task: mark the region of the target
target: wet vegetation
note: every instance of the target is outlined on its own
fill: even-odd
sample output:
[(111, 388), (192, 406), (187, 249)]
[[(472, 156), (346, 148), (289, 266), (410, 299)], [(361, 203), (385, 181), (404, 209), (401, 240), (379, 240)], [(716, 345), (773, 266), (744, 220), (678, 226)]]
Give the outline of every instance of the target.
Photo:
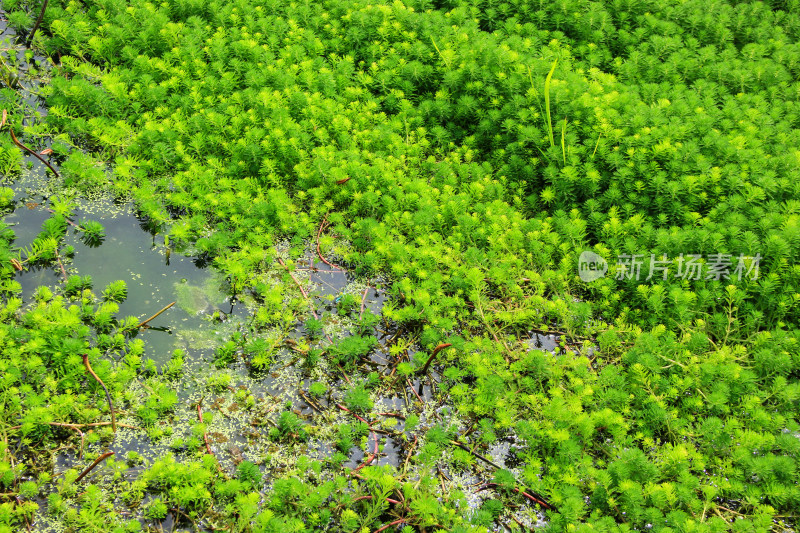
[[(800, 286), (800, 3), (796, 0), (527, 0), (287, 1), (1, 0), (7, 23), (1, 53), (0, 208), (5, 216), (0, 236), (0, 531), (468, 531), (545, 529), (563, 531), (779, 531), (796, 527), (800, 496)], [(608, 259), (608, 275), (587, 283), (579, 275), (579, 256), (586, 250)], [(690, 255), (701, 255), (702, 276), (678, 276)], [(624, 269), (615, 258), (641, 256), (642, 276)]]

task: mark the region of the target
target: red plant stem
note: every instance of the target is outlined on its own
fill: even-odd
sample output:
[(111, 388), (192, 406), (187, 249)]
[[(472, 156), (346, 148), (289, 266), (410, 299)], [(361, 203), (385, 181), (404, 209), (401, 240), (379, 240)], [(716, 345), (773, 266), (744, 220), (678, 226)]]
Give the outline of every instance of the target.
[(378, 413), (378, 415), (392, 417), (404, 420), (407, 418), (399, 413), (395, 413), (385, 412), (383, 413)]
[[(65, 221), (70, 225), (82, 231), (86, 231), (82, 227), (71, 220), (70, 219), (65, 217)], [(54, 215), (56, 213), (53, 209), (46, 207), (43, 208)]]
[(63, 264), (59, 255), (57, 254), (56, 253), (56, 258), (61, 270), (64, 281), (67, 282), (68, 278), (68, 277)]
[[(298, 287), (305, 300), (309, 300), (308, 294), (307, 294), (302, 286), (293, 273), (289, 271), (282, 259), (278, 256), (277, 260), (282, 267), (288, 272), (290, 276)], [(318, 317), (312, 308), (312, 312), (315, 318), (318, 319)]]
[(9, 125), (9, 129), (12, 140), (17, 146), (25, 150), (33, 155), (48, 167), (56, 176), (60, 178), (60, 174), (44, 159), (37, 153), (20, 142), (16, 137), (12, 129)]
[[(553, 506), (535, 496), (528, 493), (515, 488), (512, 490), (533, 502), (538, 504), (542, 507), (549, 510), (556, 510)], [(497, 483), (488, 483), (483, 486), (477, 489), (476, 492), (499, 486)]]
[(333, 264), (326, 260), (321, 253), (320, 246), (320, 240), (321, 234), (327, 223), (327, 214), (319, 226), (316, 241), (316, 247), (318, 255), (321, 261), (332, 268), (343, 271), (347, 270)]
[[(203, 437), (207, 452), (209, 454), (215, 457), (215, 455), (212, 451), (209, 444), (208, 437), (206, 432), (204, 432)], [(198, 421), (203, 424), (201, 405), (202, 405), (202, 397), (200, 401), (197, 405)]]
[(387, 529), (392, 526), (402, 523), (402, 522), (406, 519), (402, 518), (394, 521), (374, 531), (374, 533), (379, 533)]
[(349, 413), (359, 420), (371, 427), (369, 422), (341, 404), (336, 404), (337, 407), (342, 410)]
[(353, 473), (357, 472), (364, 467), (369, 465), (374, 460), (378, 453), (379, 449), (379, 444), (377, 434), (372, 430), (372, 434), (374, 438), (375, 442), (374, 450), (368, 459), (355, 469), (352, 471)]
[[(311, 307), (311, 312), (313, 317), (317, 320), (319, 320), (319, 317), (314, 309), (313, 305), (308, 295), (301, 285), (299, 281), (288, 268), (280, 257), (278, 257), (277, 260), (281, 266), (285, 269), (299, 289), (304, 298), (309, 304)], [(325, 333), (326, 338), (332, 345), (333, 341), (329, 335)]]
[(344, 406), (340, 404), (336, 404), (337, 407), (349, 413), (359, 420), (367, 424), (373, 437), (375, 441), (374, 452), (359, 466), (351, 471), (351, 474), (355, 475), (360, 469), (370, 464), (374, 460), (378, 453), (379, 449), (379, 443), (377, 435), (368, 421), (361, 417)]
[(410, 388), (419, 401), (424, 404), (425, 403), (424, 401), (417, 392), (411, 382), (409, 378), (406, 378), (407, 383)]
[(438, 353), (442, 350), (446, 348), (453, 346), (451, 343), (443, 343), (438, 345), (437, 345), (429, 358), (424, 365), (420, 371), (421, 374), (425, 374)]
[(337, 366), (342, 373), (343, 376), (346, 382), (350, 385), (352, 385), (352, 383), (348, 376), (347, 375), (344, 370), (341, 366), (337, 364)]
[(76, 478), (75, 483), (77, 483), (84, 477), (94, 468), (101, 462), (110, 456), (114, 455), (114, 452), (106, 452), (99, 457)]
[[(369, 500), (373, 499), (373, 496), (369, 495), (365, 495), (354, 499), (353, 502), (354, 503), (358, 501), (365, 500)], [(396, 504), (400, 504), (401, 502), (400, 501), (389, 498), (385, 498), (385, 500), (391, 503)]]

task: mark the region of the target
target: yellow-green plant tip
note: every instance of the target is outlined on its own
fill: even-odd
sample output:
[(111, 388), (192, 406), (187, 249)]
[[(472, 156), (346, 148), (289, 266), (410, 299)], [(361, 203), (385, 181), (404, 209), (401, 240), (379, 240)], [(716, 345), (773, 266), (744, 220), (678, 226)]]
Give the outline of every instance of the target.
[(591, 158), (594, 159), (596, 153), (599, 145), (600, 140), (602, 136), (602, 132), (600, 132), (592, 155)]
[(558, 59), (555, 59), (545, 81), (545, 104), (548, 124), (549, 138), (551, 147), (555, 147), (554, 141), (554, 137), (552, 125), (550, 101), (550, 88), (552, 77), (556, 67)]

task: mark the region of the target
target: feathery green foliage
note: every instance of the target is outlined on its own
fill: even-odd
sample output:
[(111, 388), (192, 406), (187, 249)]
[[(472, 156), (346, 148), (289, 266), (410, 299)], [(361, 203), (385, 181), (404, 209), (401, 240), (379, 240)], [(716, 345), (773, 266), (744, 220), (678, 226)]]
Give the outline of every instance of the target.
[[(191, 246), (224, 276), (232, 292), (259, 302), (249, 330), (215, 350), (219, 367), (244, 361), (254, 370), (270, 369), (289, 332), (303, 322), (310, 335), (292, 346), (311, 379), (323, 360), (339, 372), (364, 374), (373, 357), (391, 356), (396, 364), (374, 387), (399, 397), (436, 347), (447, 343), (422, 385), (438, 380), (432, 391), (466, 427), (452, 429), (438, 418), (409, 416), (395, 435), (409, 457), (395, 467), (365, 465), (357, 477), (340, 475), (353, 446), (372, 453), (373, 435), (365, 422), (340, 423), (333, 443), (338, 453), (321, 474), (312, 468), (285, 472), (260, 496), (259, 479), (226, 479), (202, 444), (202, 427), (175, 447), (193, 457), (183, 462), (164, 457), (140, 477), (157, 497), (143, 512), (151, 521), (163, 518), (165, 505), (197, 518), (207, 512), (231, 531), (379, 528), (390, 524), (464, 531), (500, 527), (509, 508), (532, 504), (521, 492), (540, 495), (552, 505), (545, 515), (551, 530), (729, 530), (767, 530), (800, 506), (798, 451), (800, 276), (800, 102), (800, 5), (795, 1), (459, 0), (371, 2), (356, 0), (281, 3), (267, 0), (50, 2), (38, 38), (46, 52), (61, 59), (46, 94), (46, 133), (70, 140), (62, 165), (64, 185), (85, 193), (102, 187), (133, 199), (149, 226), (180, 246)], [(35, 242), (18, 254), (0, 240), (7, 320), (18, 325), (4, 337), (18, 343), (42, 328), (38, 311), (50, 309), (79, 332), (58, 331), (47, 370), (66, 380), (82, 346), (116, 346), (114, 314), (91, 297), (91, 280), (73, 275), (55, 295), (40, 291), (33, 309), (22, 311), (10, 261), (51, 262), (66, 231), (66, 210), (50, 219)], [(343, 295), (330, 318), (313, 316), (294, 262), (316, 238), (323, 253), (359, 275), (390, 279), (380, 319), (361, 309), (358, 295)], [(613, 262), (622, 254), (665, 260), (673, 274), (686, 255), (761, 256), (759, 277), (633, 278)], [(492, 496), (471, 509), (464, 493), (441, 489), (437, 466), (471, 474), (495, 442), (513, 442), (514, 467), (491, 469)], [(344, 392), (311, 385), (316, 402), (340, 401), (371, 424), (380, 409), (363, 383)], [(176, 401), (163, 384), (132, 410), (154, 436)], [(288, 448), (306, 440), (298, 414), (282, 409), (271, 436)], [(609, 275), (588, 284), (578, 277), (578, 257), (589, 249), (609, 260)], [(13, 416), (34, 439), (48, 437), (47, 419), (36, 400)], [(20, 30), (31, 27), (29, 6), (6, 0), (10, 24)], [(531, 348), (532, 331), (559, 334), (556, 351)], [(0, 166), (13, 174), (22, 162), (7, 142), (0, 145)], [(384, 348), (373, 329), (383, 323), (401, 333)], [(363, 324), (329, 340), (337, 321)], [(285, 269), (273, 274), (274, 257), (288, 257)], [(67, 506), (55, 497), (51, 507), (65, 516)], [(561, 122), (561, 155), (552, 126)], [(20, 357), (8, 375), (23, 376)]]

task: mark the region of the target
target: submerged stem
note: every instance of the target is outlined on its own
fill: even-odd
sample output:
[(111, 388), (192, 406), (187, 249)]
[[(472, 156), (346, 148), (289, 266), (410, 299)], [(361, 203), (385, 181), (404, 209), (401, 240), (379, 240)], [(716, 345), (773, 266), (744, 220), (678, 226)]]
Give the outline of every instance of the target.
[(173, 306), (176, 302), (174, 300), (173, 302), (167, 305), (154, 315), (144, 321), (140, 323), (138, 327), (141, 328), (146, 327), (148, 323), (156, 318), (161, 314)]
[(107, 401), (110, 409), (111, 415), (111, 420), (112, 430), (116, 433), (116, 420), (115, 413), (110, 394), (106, 386), (100, 378), (96, 374), (92, 369), (88, 359), (88, 355), (83, 353), (83, 363), (87, 370), (93, 377), (102, 387), (104, 389)]
[(320, 245), (320, 239), (322, 231), (328, 226), (327, 215), (320, 224), (317, 235), (316, 242), (316, 247), (318, 256), (321, 261), (332, 268), (343, 271), (347, 270), (337, 265), (331, 263), (321, 254)]

